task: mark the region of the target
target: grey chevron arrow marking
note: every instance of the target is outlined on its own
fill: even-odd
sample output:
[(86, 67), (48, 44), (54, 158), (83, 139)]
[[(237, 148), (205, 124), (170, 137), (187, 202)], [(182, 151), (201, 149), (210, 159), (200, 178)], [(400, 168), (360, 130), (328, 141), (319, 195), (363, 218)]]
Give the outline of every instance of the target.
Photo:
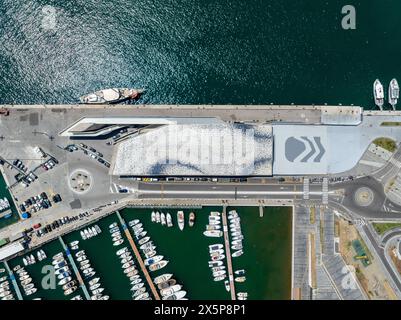
[(303, 136), (304, 137), (300, 137), (304, 140), (308, 142), (311, 149), (311, 150), (302, 160), (301, 158), (301, 162), (306, 162), (315, 154), (316, 150), (313, 144), (308, 138)]
[(321, 142), (321, 138), (319, 137), (314, 137), (314, 140), (316, 144), (320, 151), (318, 155), (315, 157), (314, 162), (320, 162), (320, 161), (325, 153), (325, 149), (322, 144)]

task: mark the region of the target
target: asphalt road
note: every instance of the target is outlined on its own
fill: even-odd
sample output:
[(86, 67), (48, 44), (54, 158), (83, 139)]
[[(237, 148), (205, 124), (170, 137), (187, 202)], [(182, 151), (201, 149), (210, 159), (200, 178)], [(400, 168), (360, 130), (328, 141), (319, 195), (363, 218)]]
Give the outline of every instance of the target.
[(379, 246), (376, 241), (374, 237), (367, 226), (363, 226), (362, 228), (366, 235), (369, 239), (373, 247), (390, 276), (394, 283), (397, 287), (400, 292), (401, 292), (401, 284), (391, 265), (390, 264), (385, 255), (384, 249)]

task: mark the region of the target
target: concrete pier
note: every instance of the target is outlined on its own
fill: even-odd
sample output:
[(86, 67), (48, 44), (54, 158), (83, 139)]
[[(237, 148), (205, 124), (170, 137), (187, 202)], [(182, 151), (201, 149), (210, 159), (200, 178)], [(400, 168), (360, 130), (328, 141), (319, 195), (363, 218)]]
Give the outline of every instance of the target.
[(123, 228), (125, 234), (127, 238), (139, 264), (142, 271), (155, 299), (160, 301), (160, 297), (158, 292), (155, 286), (143, 261), (139, 251), (137, 248), (135, 243), (130, 233), (127, 225), (124, 220), (121, 216), (119, 212), (117, 211), (116, 213), (118, 217)]
[(9, 274), (9, 277), (13, 285), (15, 291), (18, 298), (18, 300), (23, 300), (23, 297), (20, 290), (18, 285), (15, 279), (15, 276), (13, 272), (10, 268), (7, 262), (5, 260), (4, 263), (5, 267)]

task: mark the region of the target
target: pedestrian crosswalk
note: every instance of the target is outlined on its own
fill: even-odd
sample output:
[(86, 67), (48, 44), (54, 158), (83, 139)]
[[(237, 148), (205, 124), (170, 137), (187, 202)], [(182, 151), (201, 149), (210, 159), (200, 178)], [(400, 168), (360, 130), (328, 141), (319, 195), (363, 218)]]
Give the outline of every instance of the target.
[(303, 199), (305, 200), (309, 200), (309, 182), (310, 184), (309, 178), (304, 178), (303, 185)]
[(324, 204), (328, 204), (328, 178), (323, 178), (322, 189), (322, 203)]

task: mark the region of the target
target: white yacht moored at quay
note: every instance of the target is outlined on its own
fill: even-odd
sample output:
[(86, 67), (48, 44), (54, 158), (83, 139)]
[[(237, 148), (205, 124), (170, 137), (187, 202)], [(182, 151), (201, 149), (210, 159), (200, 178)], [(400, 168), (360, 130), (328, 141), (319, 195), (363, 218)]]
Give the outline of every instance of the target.
[(381, 110), (383, 109), (384, 101), (384, 91), (383, 86), (379, 80), (380, 79), (376, 79), (373, 85), (373, 91), (375, 103), (380, 109)]
[(117, 88), (111, 88), (97, 91), (93, 93), (86, 95), (80, 97), (80, 102), (83, 104), (109, 104), (118, 103), (126, 100), (138, 98), (140, 94), (145, 90), (139, 89)]
[(396, 105), (398, 101), (399, 97), (399, 86), (398, 82), (395, 78), (393, 79), (392, 79), (389, 85), (389, 89), (388, 96), (389, 102), (393, 109), (394, 110), (396, 109)]

